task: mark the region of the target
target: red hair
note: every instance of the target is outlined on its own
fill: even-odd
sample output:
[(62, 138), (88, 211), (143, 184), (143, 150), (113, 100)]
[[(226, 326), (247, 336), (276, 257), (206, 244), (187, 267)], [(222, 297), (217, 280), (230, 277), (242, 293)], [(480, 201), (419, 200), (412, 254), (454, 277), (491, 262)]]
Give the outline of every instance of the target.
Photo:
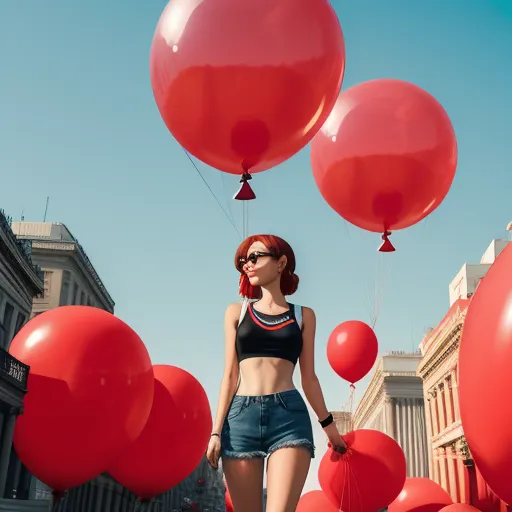
[(241, 243), (236, 252), (234, 261), (236, 269), (241, 272), (239, 287), (239, 293), (244, 297), (251, 299), (259, 299), (263, 295), (260, 287), (251, 285), (248, 277), (239, 267), (239, 262), (241, 258), (246, 258), (249, 249), (254, 242), (261, 242), (276, 259), (286, 255), (287, 263), (281, 275), (281, 280), (280, 284), (283, 295), (288, 296), (296, 292), (299, 284), (299, 278), (295, 273), (296, 262), (294, 253), (290, 245), (284, 240), (276, 235), (254, 235), (247, 238)]

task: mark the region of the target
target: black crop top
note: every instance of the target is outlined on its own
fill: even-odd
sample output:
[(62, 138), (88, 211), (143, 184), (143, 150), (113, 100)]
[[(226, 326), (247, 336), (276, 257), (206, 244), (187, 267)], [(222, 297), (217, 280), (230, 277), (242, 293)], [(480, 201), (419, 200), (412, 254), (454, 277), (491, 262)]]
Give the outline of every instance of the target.
[(280, 315), (269, 315), (261, 313), (255, 310), (251, 302), (246, 311), (242, 310), (241, 320), (238, 325), (236, 337), (236, 346), (238, 361), (256, 357), (270, 357), (288, 360), (295, 365), (301, 353), (303, 344), (301, 319), (302, 307), (289, 304), (290, 310)]

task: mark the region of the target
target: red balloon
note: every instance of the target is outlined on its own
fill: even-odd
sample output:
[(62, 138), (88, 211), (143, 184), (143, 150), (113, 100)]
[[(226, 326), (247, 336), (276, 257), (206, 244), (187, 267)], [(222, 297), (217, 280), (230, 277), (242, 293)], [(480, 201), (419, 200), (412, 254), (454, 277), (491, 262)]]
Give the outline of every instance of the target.
[(327, 203), (344, 219), (365, 230), (379, 232), (406, 228), (420, 221), (439, 206), (447, 194), (454, 178), (457, 164), (457, 148), (455, 134), (448, 115), (435, 98), (415, 85), (398, 80), (380, 79), (359, 84), (342, 92), (328, 119), (314, 139), (311, 148), (311, 163), (316, 184)]
[(211, 434), (212, 422), (210, 407), (206, 393), (200, 383), (189, 373), (177, 367), (164, 365), (154, 365), (154, 382), (155, 390), (153, 404), (149, 418), (143, 432), (108, 472), (119, 482), (141, 498), (149, 499), (170, 489), (189, 476), (199, 464), (205, 452)]
[(9, 351), (13, 356), (30, 366), (28, 389), (24, 404), (24, 413), (17, 420), (14, 436), (14, 443), (18, 456), (31, 473), (55, 490), (60, 491), (82, 484), (104, 472), (141, 433), (149, 416), (153, 397), (153, 372), (149, 355), (141, 339), (129, 326), (113, 315), (97, 308), (81, 306), (68, 306), (54, 309), (33, 318), (14, 338)]
[(335, 328), (329, 337), (327, 345), (327, 357), (332, 368), (338, 375), (352, 384), (357, 382), (365, 376), (372, 368), (376, 360), (378, 353), (378, 343), (377, 338), (372, 328), (364, 322), (358, 321), (348, 321), (342, 323)]
[(435, 482), (427, 478), (407, 478), (402, 490), (396, 499), (388, 506), (388, 512), (438, 512), (445, 507), (453, 504), (451, 497), (442, 487)]
[(225, 502), (226, 508), (226, 512), (234, 512), (234, 506), (227, 486), (226, 484)]
[(445, 507), (440, 510), (440, 512), (480, 512), (479, 509), (467, 504), (458, 503), (456, 504), (452, 504)]
[(392, 438), (379, 431), (362, 429), (351, 432), (343, 436), (349, 448), (348, 453), (341, 457), (331, 449), (326, 452), (319, 466), (319, 482), (325, 494), (332, 504), (344, 511), (373, 512), (387, 507), (399, 494), (404, 484), (406, 477), (406, 460), (402, 449)]
[(338, 508), (333, 505), (326, 496), (323, 491), (318, 490), (314, 490), (302, 495), (300, 499), (297, 507), (295, 512), (338, 512)]
[(510, 462), (512, 455), (512, 445), (509, 434), (512, 430), (512, 408), (503, 405), (503, 397), (512, 394), (512, 383), (510, 376), (512, 365), (512, 244), (509, 243), (481, 281), (469, 305), (462, 335), (459, 357), (459, 390), (461, 417), (465, 435), (474, 460), (484, 479), (498, 496), (507, 503), (512, 503), (512, 469)]
[(155, 32), (150, 57), (150, 76), (156, 102), (164, 122), (177, 141), (189, 152), (204, 162), (226, 173), (241, 174), (248, 168), (252, 173), (266, 170), (288, 159), (308, 143), (327, 118), (339, 94), (345, 66), (344, 40), (338, 19), (328, 0), (245, 0), (172, 0), (163, 11)]

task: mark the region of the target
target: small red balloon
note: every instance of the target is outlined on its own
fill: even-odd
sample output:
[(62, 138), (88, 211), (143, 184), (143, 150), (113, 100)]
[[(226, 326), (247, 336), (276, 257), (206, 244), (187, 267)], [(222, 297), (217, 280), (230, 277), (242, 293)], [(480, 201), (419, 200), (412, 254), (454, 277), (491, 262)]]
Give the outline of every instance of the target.
[(142, 433), (108, 472), (119, 482), (141, 498), (149, 499), (170, 489), (190, 475), (199, 464), (206, 450), (212, 427), (211, 411), (207, 396), (201, 384), (189, 373), (177, 367), (164, 365), (154, 365), (154, 398), (150, 416)]
[(30, 367), (28, 390), (24, 404), (24, 414), (18, 418), (14, 435), (14, 445), (19, 458), (32, 474), (55, 490), (60, 491), (82, 484), (104, 472), (141, 433), (149, 416), (153, 397), (153, 372), (149, 355), (141, 339), (129, 326), (113, 315), (97, 308), (81, 306), (68, 306), (54, 309), (34, 317), (14, 338), (8, 352)]
[(300, 499), (297, 507), (295, 512), (338, 512), (339, 509), (332, 504), (326, 496), (324, 492), (319, 490), (314, 490), (302, 495)]
[(364, 322), (358, 321), (346, 321), (337, 326), (332, 332), (328, 339), (327, 348), (327, 358), (333, 370), (342, 378), (353, 384), (357, 382), (365, 376), (372, 368), (376, 360), (378, 353), (378, 343), (377, 338), (372, 328)]
[(388, 506), (388, 512), (438, 512), (445, 507), (453, 504), (451, 497), (442, 487), (435, 482), (427, 478), (407, 478), (402, 490), (396, 499)]
[(341, 456), (331, 449), (327, 451), (320, 463), (318, 476), (320, 484), (325, 494), (332, 504), (344, 511), (373, 512), (386, 508), (399, 494), (404, 484), (406, 477), (406, 460), (402, 449), (392, 438), (379, 431), (362, 429), (351, 432), (343, 437), (349, 449), (346, 455)]
[(170, 132), (185, 149), (204, 162), (226, 173), (241, 174), (247, 170), (254, 173), (266, 170), (286, 160), (307, 144), (325, 121), (335, 102), (341, 87), (345, 63), (344, 40), (338, 19), (328, 0), (207, 0), (172, 0), (163, 11), (155, 32), (150, 57), (150, 76), (156, 102), (161, 115)]
[(327, 203), (344, 219), (365, 230), (385, 233), (389, 230), (403, 229), (420, 221), (439, 206), (447, 194), (454, 178), (457, 164), (457, 148), (455, 134), (449, 117), (438, 101), (425, 91), (414, 85), (403, 81), (388, 79), (380, 79), (359, 84), (342, 92), (328, 119), (314, 139), (311, 148), (311, 163), (316, 184)]
[(458, 503), (456, 504), (452, 504), (445, 507), (440, 510), (440, 512), (480, 512), (479, 509), (467, 504)]
[(481, 281), (469, 305), (462, 335), (459, 357), (459, 390), (461, 417), (466, 439), (478, 469), (492, 490), (506, 503), (512, 503), (512, 468), (510, 464), (512, 457), (512, 444), (510, 439), (512, 428), (512, 408), (503, 405), (503, 397), (512, 394), (512, 382), (510, 376), (512, 365), (512, 244), (509, 243)]

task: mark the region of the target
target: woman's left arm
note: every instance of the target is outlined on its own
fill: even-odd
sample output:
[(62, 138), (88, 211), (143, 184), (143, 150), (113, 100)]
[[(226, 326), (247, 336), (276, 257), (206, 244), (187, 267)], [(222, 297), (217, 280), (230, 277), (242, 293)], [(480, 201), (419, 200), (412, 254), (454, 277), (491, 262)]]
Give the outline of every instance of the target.
[[(301, 374), (302, 387), (309, 403), (320, 421), (325, 420), (330, 414), (326, 406), (320, 383), (315, 371), (315, 357), (314, 353), (315, 347), (316, 319), (315, 313), (312, 309), (303, 307), (303, 346), (299, 361)], [(338, 431), (334, 422), (324, 428), (324, 430), (335, 450), (343, 452), (346, 450), (346, 445)]]

